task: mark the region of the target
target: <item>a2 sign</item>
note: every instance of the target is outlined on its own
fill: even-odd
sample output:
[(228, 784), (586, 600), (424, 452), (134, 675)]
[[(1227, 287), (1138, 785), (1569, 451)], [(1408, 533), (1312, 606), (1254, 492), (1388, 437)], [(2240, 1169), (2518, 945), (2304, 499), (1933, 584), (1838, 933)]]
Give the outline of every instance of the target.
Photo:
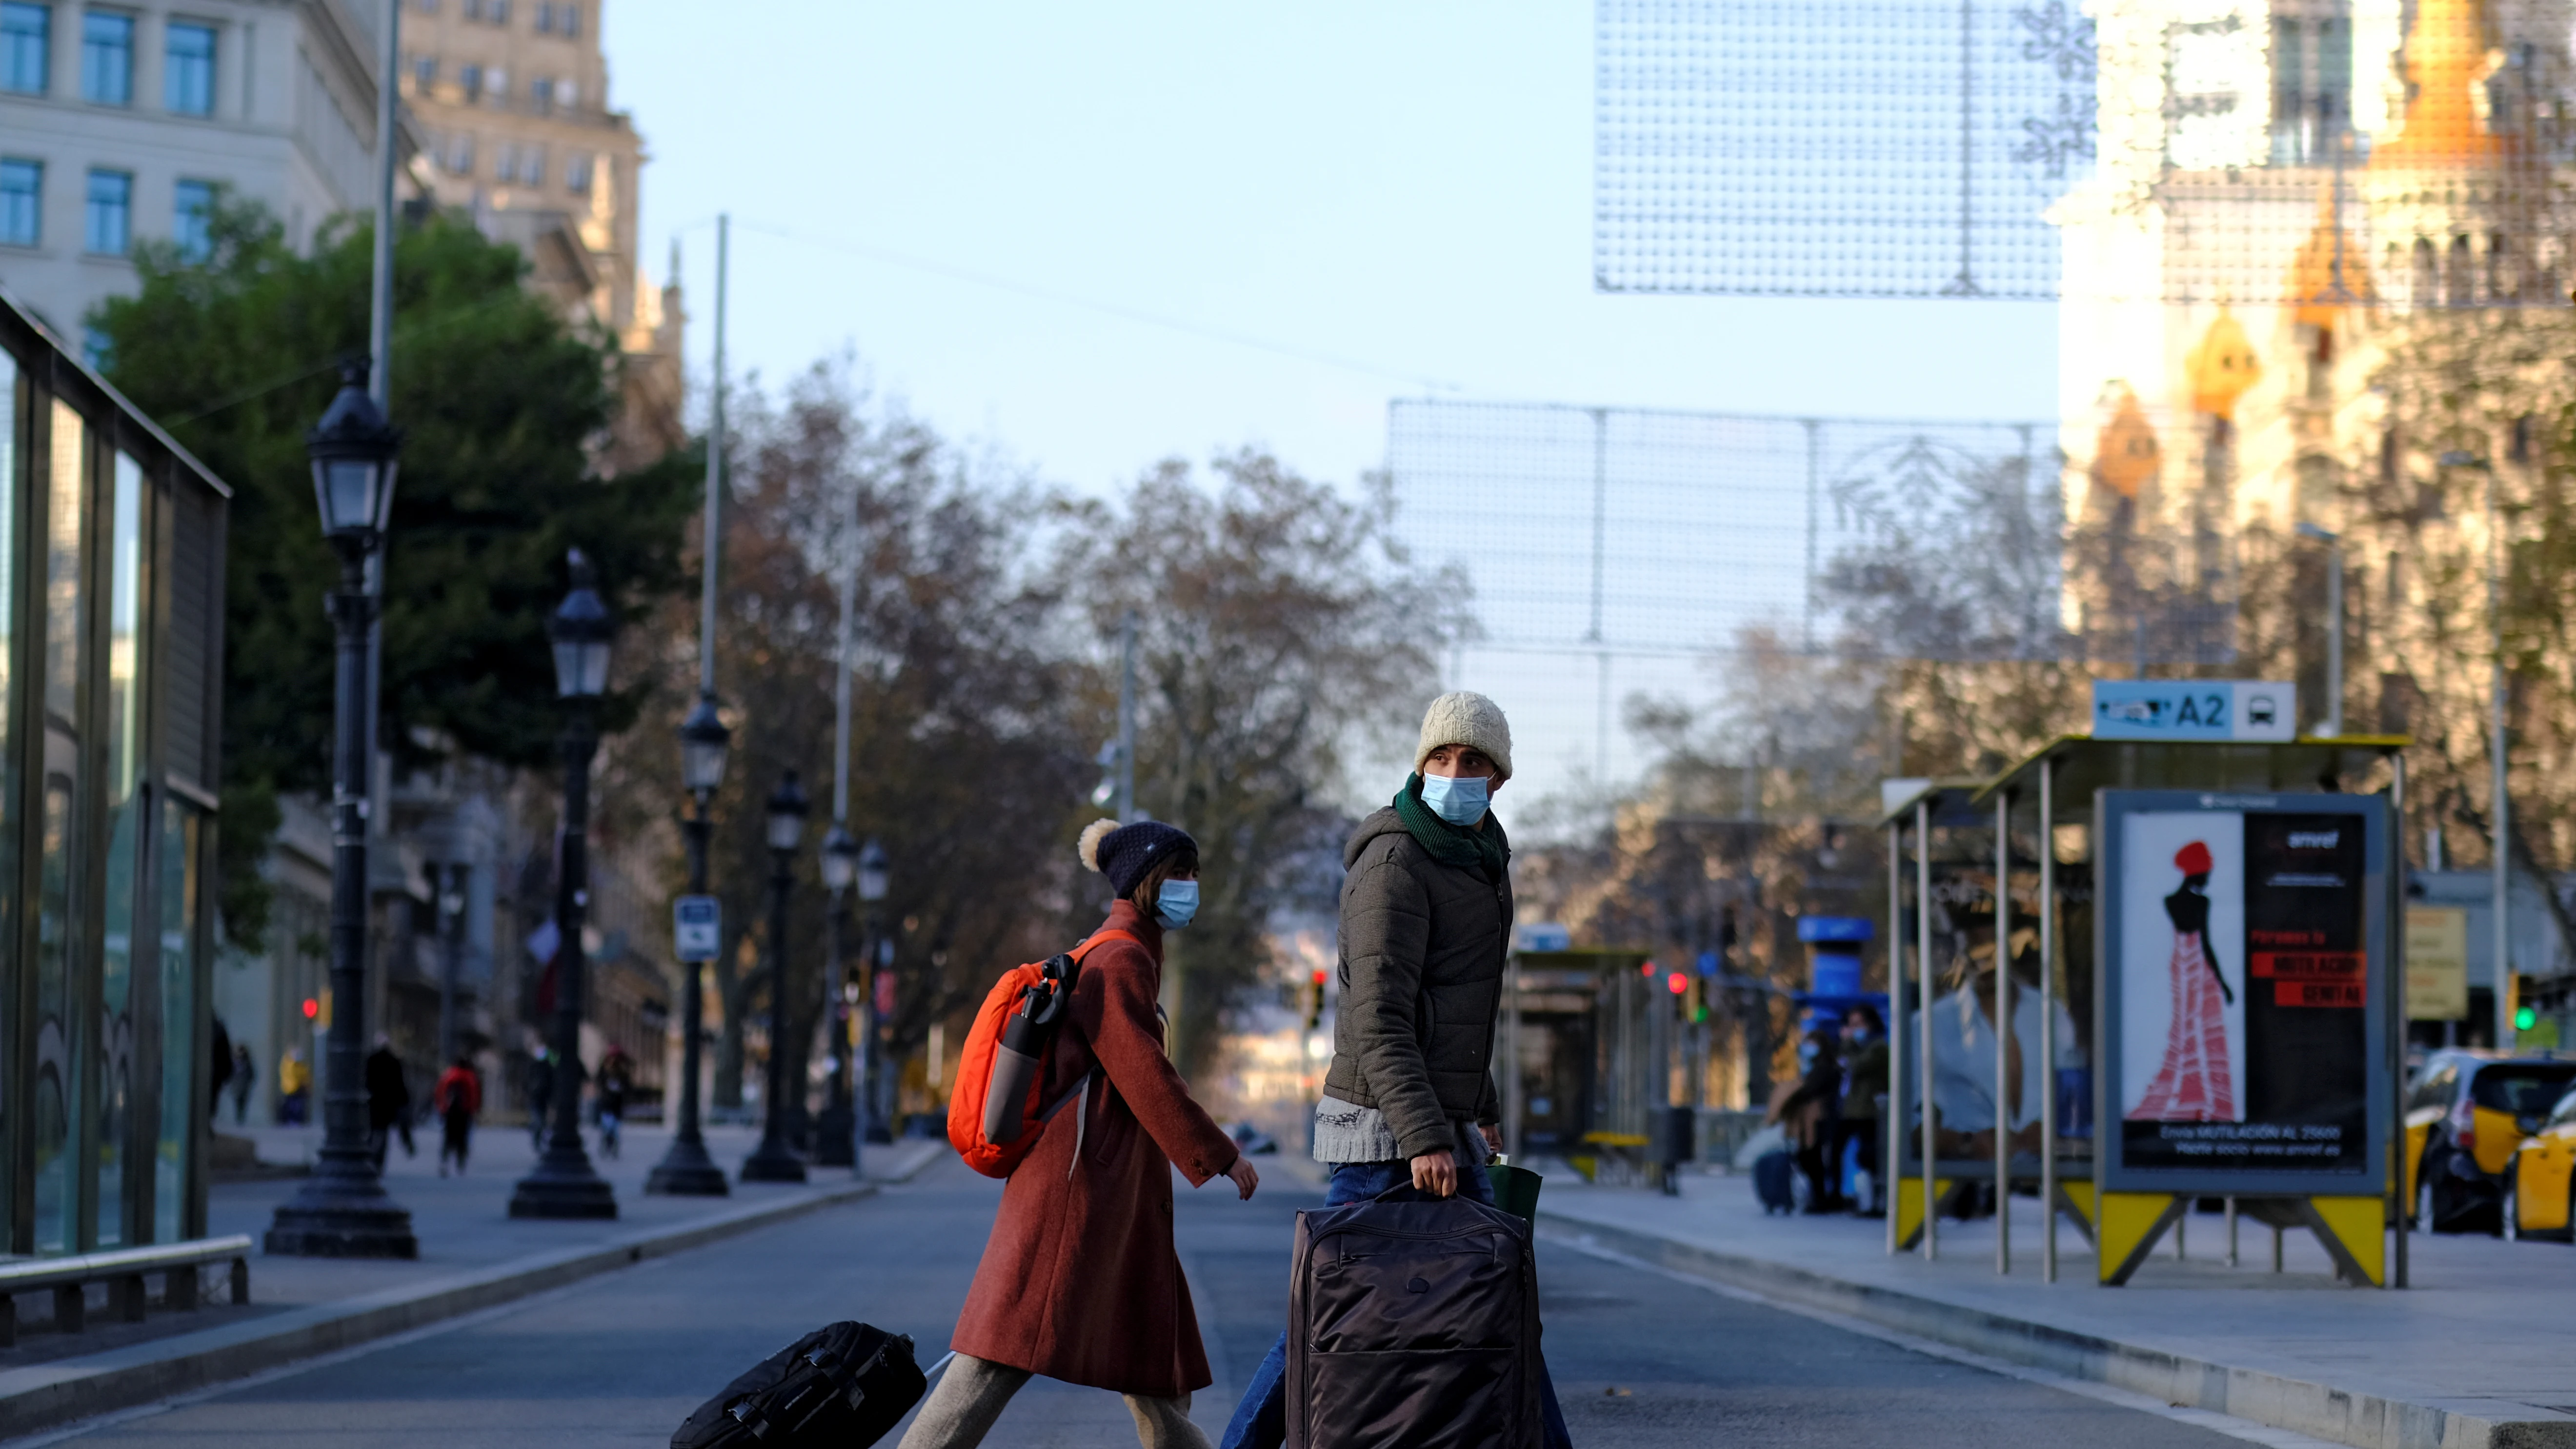
[(2098, 740), (2148, 740), (2288, 742), (2297, 735), (2296, 689), (2292, 683), (2264, 681), (2130, 680), (2093, 682), (2092, 737)]

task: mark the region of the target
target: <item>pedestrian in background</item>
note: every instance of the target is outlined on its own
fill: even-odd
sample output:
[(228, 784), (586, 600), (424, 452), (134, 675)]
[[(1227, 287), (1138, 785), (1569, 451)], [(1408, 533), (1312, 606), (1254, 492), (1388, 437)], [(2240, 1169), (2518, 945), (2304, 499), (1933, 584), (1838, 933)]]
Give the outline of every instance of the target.
[(389, 1035), (378, 1032), (374, 1049), (364, 1063), (364, 1083), (367, 1097), (371, 1148), (378, 1171), (382, 1171), (392, 1138), (399, 1133), (407, 1158), (417, 1154), (411, 1131), (411, 1099), (402, 1062), (391, 1049)]
[(235, 1069), (235, 1053), (233, 1041), (220, 1015), (212, 1015), (208, 1058), (210, 1066), (209, 1121), (210, 1128), (219, 1120), (222, 1095)]
[(1213, 1380), (1173, 1240), (1171, 1171), (1176, 1166), (1195, 1187), (1222, 1173), (1249, 1200), (1259, 1177), (1232, 1140), (1194, 1101), (1166, 1054), (1160, 994), (1165, 932), (1187, 925), (1198, 907), (1198, 846), (1186, 832), (1152, 820), (1118, 826), (1105, 819), (1084, 830), (1079, 853), (1085, 866), (1106, 875), (1117, 894), (1097, 942), (1080, 962), (1066, 1029), (1057, 1033), (1045, 1064), (1041, 1100), (1063, 1103), (1004, 1187), (1002, 1204), (952, 1340), (957, 1357), (922, 1406), (900, 1449), (970, 1449), (981, 1442), (1014, 1394), (1035, 1374), (1123, 1394), (1145, 1449), (1205, 1449), (1206, 1438), (1187, 1418), (1191, 1394)]
[[(1366, 818), (1345, 847), (1339, 918), (1341, 991), (1332, 1064), (1315, 1113), (1313, 1156), (1329, 1167), (1327, 1206), (1367, 1201), (1406, 1183), (1443, 1198), (1460, 1193), (1489, 1206), (1496, 1202), (1484, 1160), (1500, 1148), (1498, 1095), (1490, 1072), (1514, 908), (1508, 872), (1509, 840), (1488, 803), (1511, 775), (1511, 733), (1501, 708), (1480, 693), (1456, 692), (1434, 699), (1421, 725), (1414, 772), (1391, 804)], [(1283, 1333), (1254, 1373), (1225, 1434), (1224, 1449), (1276, 1449), (1285, 1441), (1286, 1338)], [(1540, 1386), (1546, 1446), (1562, 1449), (1570, 1442), (1552, 1385), (1542, 1367)]]
[(526, 1089), (529, 1102), (529, 1128), (532, 1144), (541, 1147), (547, 1126), (547, 1118), (555, 1077), (550, 1054), (546, 1048), (539, 1047), (532, 1058), (526, 1079)]
[(248, 1102), (253, 1091), (256, 1073), (252, 1056), (247, 1043), (236, 1043), (234, 1047), (234, 1067), (230, 1080), (230, 1087), (233, 1097), (237, 1127), (245, 1122)]
[(602, 1062), (595, 1088), (595, 1101), (603, 1157), (613, 1159), (620, 1155), (622, 1120), (631, 1086), (632, 1060), (619, 1048), (612, 1047)]
[(1860, 1173), (1866, 1174), (1869, 1187), (1852, 1207), (1866, 1215), (1883, 1211), (1884, 1168), (1879, 1127), (1881, 1108), (1889, 1093), (1889, 1052), (1883, 1023), (1873, 1007), (1855, 1004), (1845, 1012), (1842, 1028), (1843, 1086), (1834, 1157), (1838, 1171), (1856, 1147)]
[(277, 1119), (280, 1125), (301, 1126), (307, 1122), (311, 1073), (300, 1049), (290, 1047), (282, 1054), (279, 1065)]
[(473, 1123), (482, 1102), (479, 1076), (468, 1057), (461, 1055), (442, 1074), (433, 1089), (432, 1104), (442, 1119), (442, 1140), (439, 1159), (439, 1174), (446, 1177), (448, 1160), (453, 1155), (457, 1174), (461, 1176), (465, 1171)]
[(1811, 1190), (1804, 1212), (1815, 1214), (1842, 1211), (1843, 1200), (1839, 1190), (1836, 1149), (1843, 1076), (1835, 1040), (1839, 1027), (1819, 1024), (1798, 1048), (1803, 1072), (1795, 1085), (1776, 1098), (1769, 1118), (1781, 1124), (1794, 1149), (1798, 1168), (1807, 1179)]

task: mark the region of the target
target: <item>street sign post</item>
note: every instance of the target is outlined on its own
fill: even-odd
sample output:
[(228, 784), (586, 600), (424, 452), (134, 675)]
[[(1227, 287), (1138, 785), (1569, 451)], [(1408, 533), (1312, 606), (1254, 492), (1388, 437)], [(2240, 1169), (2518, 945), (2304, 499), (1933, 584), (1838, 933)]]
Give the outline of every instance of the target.
[(682, 963), (712, 962), (719, 956), (721, 932), (721, 906), (716, 896), (689, 895), (677, 898), (674, 903), (674, 934), (675, 958)]

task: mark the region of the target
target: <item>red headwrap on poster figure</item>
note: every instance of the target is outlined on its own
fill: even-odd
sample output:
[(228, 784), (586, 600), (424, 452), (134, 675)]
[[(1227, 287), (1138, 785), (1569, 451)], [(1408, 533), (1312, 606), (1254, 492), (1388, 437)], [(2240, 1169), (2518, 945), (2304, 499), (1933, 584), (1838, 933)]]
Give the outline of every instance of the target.
[(2212, 855), (2205, 843), (2195, 840), (2182, 848), (2175, 857), (2175, 865), (2185, 876), (2210, 874), (2214, 867)]

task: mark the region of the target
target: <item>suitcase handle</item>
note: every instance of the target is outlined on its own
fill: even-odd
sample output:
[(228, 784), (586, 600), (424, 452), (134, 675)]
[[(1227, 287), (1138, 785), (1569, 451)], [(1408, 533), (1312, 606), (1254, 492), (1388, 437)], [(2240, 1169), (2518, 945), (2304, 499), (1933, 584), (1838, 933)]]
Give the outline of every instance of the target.
[(1398, 1183), (1376, 1195), (1371, 1201), (1378, 1203), (1389, 1203), (1407, 1201), (1440, 1202), (1449, 1200), (1418, 1188), (1408, 1181)]

